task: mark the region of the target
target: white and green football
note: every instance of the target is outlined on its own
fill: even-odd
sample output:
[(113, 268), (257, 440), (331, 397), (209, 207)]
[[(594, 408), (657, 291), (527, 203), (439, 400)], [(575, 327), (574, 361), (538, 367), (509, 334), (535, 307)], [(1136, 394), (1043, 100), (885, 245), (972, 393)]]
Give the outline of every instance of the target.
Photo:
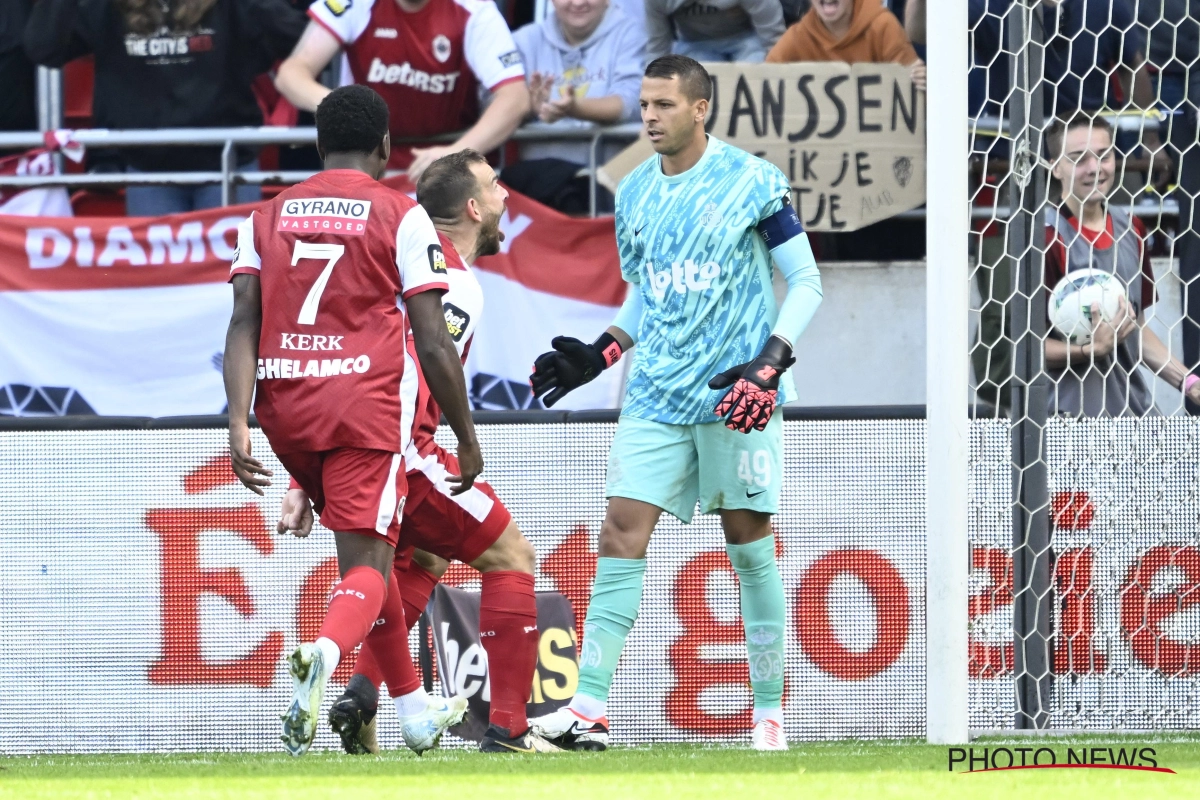
[(1071, 271), (1055, 286), (1049, 299), (1048, 316), (1055, 329), (1072, 344), (1085, 345), (1090, 343), (1097, 320), (1093, 320), (1092, 305), (1098, 305), (1103, 319), (1108, 322), (1115, 319), (1120, 310), (1119, 298), (1126, 295), (1126, 289), (1119, 277), (1103, 270), (1089, 268)]

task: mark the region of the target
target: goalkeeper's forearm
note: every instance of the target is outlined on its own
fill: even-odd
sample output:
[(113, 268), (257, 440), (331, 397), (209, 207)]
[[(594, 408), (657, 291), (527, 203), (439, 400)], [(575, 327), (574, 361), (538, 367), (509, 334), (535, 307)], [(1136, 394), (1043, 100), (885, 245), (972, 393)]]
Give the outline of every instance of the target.
[(631, 284), (626, 298), (613, 322), (605, 332), (616, 339), (624, 353), (636, 344), (641, 320), (644, 310), (644, 303), (640, 291), (637, 286)]
[(770, 251), (772, 256), (788, 283), (788, 292), (780, 309), (778, 318), (771, 334), (782, 338), (790, 345), (794, 346), (814, 315), (823, 297), (821, 279), (807, 236), (801, 233)]

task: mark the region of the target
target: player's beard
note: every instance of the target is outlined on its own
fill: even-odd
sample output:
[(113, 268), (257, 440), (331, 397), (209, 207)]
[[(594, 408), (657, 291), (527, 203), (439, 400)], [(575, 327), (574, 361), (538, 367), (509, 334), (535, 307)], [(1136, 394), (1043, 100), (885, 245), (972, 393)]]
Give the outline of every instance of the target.
[(501, 243), (504, 239), (504, 235), (500, 228), (500, 221), (503, 211), (499, 211), (482, 221), (476, 250), (476, 257), (496, 255), (501, 251)]

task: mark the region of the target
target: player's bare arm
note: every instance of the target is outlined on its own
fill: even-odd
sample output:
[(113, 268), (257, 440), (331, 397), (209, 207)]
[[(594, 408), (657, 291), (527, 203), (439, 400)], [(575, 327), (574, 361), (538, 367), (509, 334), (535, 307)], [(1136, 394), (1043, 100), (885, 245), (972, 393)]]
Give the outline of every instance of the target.
[(413, 295), (405, 301), (414, 338), (419, 362), (432, 394), (457, 437), (461, 475), (448, 477), (448, 482), (454, 485), (453, 494), (460, 494), (471, 488), (475, 479), (483, 471), (483, 459), (475, 433), (466, 391), (465, 380), (459, 355), (447, 330), (440, 291), (430, 290)]
[(311, 20), (290, 56), (281, 63), (276, 73), (275, 86), (278, 91), (299, 109), (312, 112), (320, 102), (331, 91), (316, 79), (341, 49), (341, 43), (325, 28)]
[(487, 153), (503, 144), (515, 131), (530, 112), (531, 108), (530, 93), (524, 81), (513, 81), (497, 88), (494, 92), (493, 98), (476, 123), (451, 145), (412, 149), (414, 159), (407, 172), (411, 180), (417, 181), (428, 166), (442, 156), (468, 148)]
[(257, 276), (243, 274), (233, 277), (234, 307), (227, 335), (223, 364), (223, 371), (230, 422), (229, 436), (232, 468), (242, 484), (255, 493), (263, 495), (263, 487), (270, 486), (272, 472), (251, 456), (251, 446), (248, 420), (256, 379), (258, 348), (262, 317), (260, 280)]

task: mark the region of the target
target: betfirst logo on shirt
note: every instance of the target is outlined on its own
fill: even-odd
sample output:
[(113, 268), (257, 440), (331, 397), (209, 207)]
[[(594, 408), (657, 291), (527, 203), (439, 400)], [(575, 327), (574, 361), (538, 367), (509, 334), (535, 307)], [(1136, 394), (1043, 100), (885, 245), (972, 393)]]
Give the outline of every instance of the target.
[(288, 200), (284, 203), (279, 219), (278, 230), (293, 233), (326, 233), (357, 236), (365, 233), (371, 205), (370, 201), (328, 197), (324, 198), (308, 198)]

